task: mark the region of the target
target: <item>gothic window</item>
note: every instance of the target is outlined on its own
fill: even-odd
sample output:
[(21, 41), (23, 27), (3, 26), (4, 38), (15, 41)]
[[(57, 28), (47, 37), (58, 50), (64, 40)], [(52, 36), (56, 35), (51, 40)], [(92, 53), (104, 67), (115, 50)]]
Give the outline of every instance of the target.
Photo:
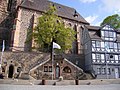
[(71, 73), (71, 70), (67, 65), (63, 70), (64, 73)]
[(11, 11), (12, 4), (12, 0), (8, 0), (8, 2), (7, 11)]

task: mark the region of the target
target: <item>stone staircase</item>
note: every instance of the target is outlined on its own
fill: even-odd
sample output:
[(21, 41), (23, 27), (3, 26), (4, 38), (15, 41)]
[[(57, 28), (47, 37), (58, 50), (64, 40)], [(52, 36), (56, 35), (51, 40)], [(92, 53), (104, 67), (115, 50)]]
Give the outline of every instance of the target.
[(36, 58), (36, 61), (35, 62), (30, 64), (29, 67), (29, 71), (31, 71), (35, 69), (41, 65), (47, 62), (48, 60), (49, 62), (50, 57), (51, 56), (47, 54), (46, 56), (46, 54), (41, 57)]
[(25, 69), (26, 72), (28, 72), (33, 69), (37, 67), (35, 66), (37, 66), (42, 63), (43, 63), (49, 59), (50, 59), (50, 54), (49, 53), (35, 52), (4, 52), (3, 59), (3, 61), (10, 61), (8, 60), (16, 61), (22, 65)]
[(79, 67), (84, 70), (84, 66), (85, 68), (84, 63), (85, 63), (84, 59), (84, 55), (82, 54), (64, 54), (63, 56), (68, 60)]

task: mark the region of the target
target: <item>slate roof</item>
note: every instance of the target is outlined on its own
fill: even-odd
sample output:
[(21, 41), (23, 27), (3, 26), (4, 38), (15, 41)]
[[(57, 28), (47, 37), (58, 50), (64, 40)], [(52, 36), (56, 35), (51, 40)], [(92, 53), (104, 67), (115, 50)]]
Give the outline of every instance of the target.
[(94, 31), (98, 30), (96, 31), (100, 30), (101, 27), (97, 26), (95, 26), (85, 25), (88, 30), (96, 30)]
[[(19, 5), (19, 7), (25, 8), (38, 11), (43, 12), (49, 8), (50, 3), (55, 5), (57, 9), (57, 15), (61, 17), (73, 20), (83, 23), (89, 25), (89, 23), (78, 13), (77, 12), (74, 8), (69, 7), (56, 3), (46, 0), (25, 0), (24, 2)], [(77, 17), (73, 16), (76, 15), (75, 14), (79, 16)]]
[[(90, 37), (92, 40), (102, 40), (102, 38), (100, 36), (100, 30), (103, 28), (99, 26), (94, 26), (86, 25), (84, 26), (88, 29)], [(117, 38), (116, 42), (120, 42), (120, 36), (117, 36)], [(118, 33), (116, 34), (120, 34), (120, 30), (116, 30), (116, 29), (114, 30)], [(94, 33), (93, 34), (93, 32), (94, 32)]]
[(102, 27), (96, 26), (85, 25), (85, 26), (88, 30), (90, 37), (92, 40), (102, 40), (102, 38), (98, 35), (100, 32), (100, 28)]

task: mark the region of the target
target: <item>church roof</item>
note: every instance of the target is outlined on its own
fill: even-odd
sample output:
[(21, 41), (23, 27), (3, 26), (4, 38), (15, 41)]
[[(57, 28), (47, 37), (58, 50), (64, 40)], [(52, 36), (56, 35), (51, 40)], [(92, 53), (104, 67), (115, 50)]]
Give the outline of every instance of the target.
[(30, 9), (38, 11), (43, 12), (49, 8), (50, 3), (54, 5), (54, 7), (55, 5), (57, 9), (57, 13), (56, 14), (61, 17), (73, 20), (86, 24), (88, 24), (89, 26), (89, 24), (77, 11), (73, 8), (66, 6), (56, 3), (46, 0), (26, 0), (20, 5), (18, 6), (20, 7)]

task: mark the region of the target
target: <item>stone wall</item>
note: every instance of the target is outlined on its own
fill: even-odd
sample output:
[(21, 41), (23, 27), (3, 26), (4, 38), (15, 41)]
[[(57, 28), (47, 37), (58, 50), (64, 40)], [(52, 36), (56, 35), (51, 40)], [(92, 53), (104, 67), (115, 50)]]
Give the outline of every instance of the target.
[[(22, 73), (29, 73), (29, 70), (34, 67), (31, 67), (35, 64), (36, 66), (36, 61), (38, 64), (39, 61), (46, 60), (44, 58), (50, 55), (48, 53), (44, 53), (38, 52), (39, 53), (35, 52), (28, 52), (30, 53), (26, 52), (5, 52), (3, 53), (2, 62), (2, 66), (4, 70), (3, 69), (3, 73), (7, 79), (9, 75), (9, 71), (11, 70), (9, 70), (11, 65), (12, 65), (14, 69), (13, 72), (13, 78), (15, 74), (20, 74), (19, 70), (18, 72), (18, 67), (21, 69)], [(0, 54), (1, 56), (1, 52)]]
[[(52, 68), (53, 72), (54, 76), (53, 74), (53, 79), (58, 79), (60, 78), (56, 77), (56, 70), (58, 66), (60, 69), (59, 73), (60, 73), (59, 77), (62, 76), (64, 80), (73, 80), (77, 78), (75, 77), (80, 77), (77, 79), (84, 79), (85, 78), (84, 73), (82, 70), (83, 69), (78, 68), (77, 66), (70, 62), (65, 60), (66, 59), (60, 59), (62, 60), (58, 59), (60, 60), (54, 60), (53, 65), (53, 68)], [(49, 67), (52, 67), (52, 64), (51, 60), (49, 60), (49, 61), (45, 63), (37, 68), (31, 71), (30, 70), (30, 74), (33, 78), (38, 79), (42, 79), (51, 80), (52, 78), (52, 72), (49, 71)], [(47, 66), (48, 67), (48, 71), (43, 71), (46, 69), (43, 67)], [(65, 68), (68, 67), (70, 71), (66, 72), (68, 71), (65, 71)]]
[[(40, 15), (41, 17), (41, 12), (38, 12), (36, 11), (23, 8), (19, 8), (18, 13), (17, 21), (16, 23), (16, 27), (14, 39), (14, 45), (13, 43), (14, 48), (12, 49), (16, 49), (22, 51), (27, 51), (30, 46), (29, 47), (27, 47), (29, 46), (25, 43), (27, 39), (27, 35), (30, 29), (31, 29), (33, 30), (36, 25), (37, 21), (37, 19)], [(83, 53), (82, 50), (83, 49), (81, 45), (81, 39), (80, 41), (81, 35), (81, 25), (83, 24), (76, 21), (74, 21), (67, 19), (63, 18), (64, 22), (66, 26), (69, 26), (75, 30), (74, 26), (75, 27), (76, 25), (76, 31), (77, 33), (76, 38), (77, 38), (75, 42), (73, 43), (73, 47), (71, 51), (71, 53), (74, 53), (79, 54)], [(35, 46), (33, 44), (34, 44), (33, 42), (32, 45), (31, 46)]]
[(7, 16), (7, 1), (5, 0), (0, 0), (0, 24)]

